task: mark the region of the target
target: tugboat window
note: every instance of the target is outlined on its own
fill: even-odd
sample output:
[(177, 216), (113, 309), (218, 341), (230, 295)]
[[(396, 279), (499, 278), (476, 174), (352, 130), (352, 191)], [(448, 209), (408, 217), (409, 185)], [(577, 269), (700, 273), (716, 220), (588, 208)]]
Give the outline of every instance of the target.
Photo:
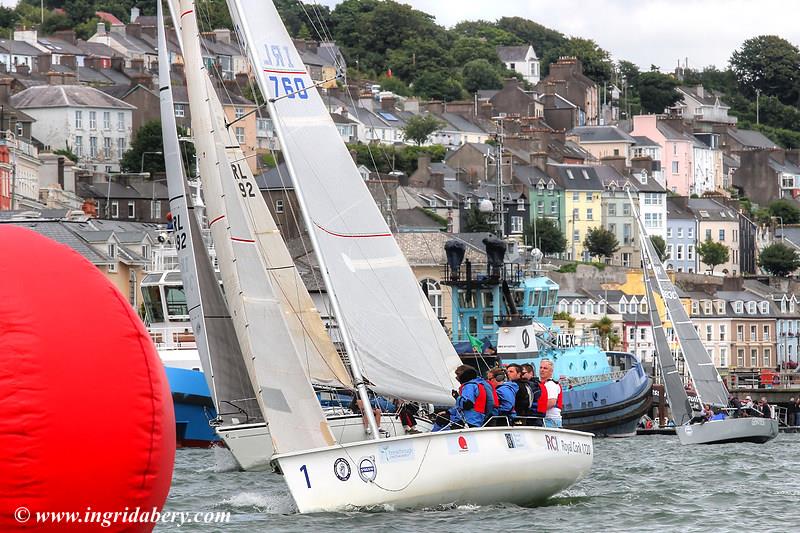
[(165, 295), (167, 307), (167, 312), (170, 319), (174, 319), (188, 316), (188, 309), (185, 294), (182, 287), (165, 287)]

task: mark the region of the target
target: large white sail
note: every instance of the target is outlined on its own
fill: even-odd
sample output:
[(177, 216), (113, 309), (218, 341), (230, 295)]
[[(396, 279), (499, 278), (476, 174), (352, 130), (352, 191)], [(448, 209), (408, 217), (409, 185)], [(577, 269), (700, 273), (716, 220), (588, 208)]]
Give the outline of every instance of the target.
[(173, 216), (175, 243), (191, 322), (204, 373), (221, 421), (227, 425), (235, 418), (241, 423), (251, 423), (264, 421), (249, 377), (231, 319), (200, 231), (200, 227), (188, 192), (177, 133), (170, 79), (170, 64), (163, 21), (161, 3), (158, 1), (159, 84), (163, 145), (171, 212)]
[(272, 283), (268, 265), (257, 244), (258, 236), (253, 226), (253, 214), (264, 204), (254, 180), (235, 174), (226, 157), (223, 137), (214, 127), (209, 106), (212, 102), (207, 83), (207, 74), (201, 58), (199, 35), (193, 1), (180, 0), (178, 22), (181, 27), (187, 84), (197, 156), (206, 197), (207, 211), (228, 301), (238, 339), (263, 413), (268, 422), (275, 452), (285, 452), (326, 446), (335, 442), (302, 363), (306, 355), (297, 352), (280, 295)]
[(316, 253), (321, 266), (327, 273), (328, 291), (337, 301), (340, 312), (336, 318), (340, 328), (346, 329), (352, 341), (350, 356), (357, 360), (364, 376), (377, 393), (441, 404), (453, 403), (449, 392), (456, 384), (452, 373), (460, 361), (360, 175), (311, 79), (272, 2), (257, 0), (228, 0), (236, 28), (247, 48), (261, 91), (270, 102), (269, 109), (308, 229), (313, 235)]
[(642, 237), (641, 242), (650, 257), (654, 277), (670, 318), (680, 345), (696, 391), (702, 402), (721, 407), (728, 407), (728, 393), (716, 368), (679, 298), (676, 288), (668, 276), (661, 261), (658, 257), (647, 233), (641, 215), (638, 211), (629, 189), (628, 197), (637, 218)]

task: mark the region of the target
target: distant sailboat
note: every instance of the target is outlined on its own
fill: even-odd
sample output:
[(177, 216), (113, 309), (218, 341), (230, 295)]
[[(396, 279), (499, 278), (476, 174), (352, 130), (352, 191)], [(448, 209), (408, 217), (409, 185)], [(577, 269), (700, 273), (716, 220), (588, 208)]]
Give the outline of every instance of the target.
[[(271, 374), (297, 364), (294, 339), (263, 353), (255, 339), (249, 306), (257, 300), (265, 308), (273, 303), (253, 296), (266, 291), (254, 279), (269, 280), (269, 272), (253, 273), (264, 250), (252, 245), (253, 232), (231, 201), (240, 176), (228, 176), (218, 164), (218, 173), (204, 172), (213, 196), (226, 203), (229, 235), (218, 229), (213, 237), (225, 240), (219, 263), (245, 359), (269, 358), (269, 364), (250, 367), (258, 399), (271, 427), (277, 460), (301, 513), (386, 504), (401, 507), (457, 502), (488, 503), (500, 502), (529, 503), (543, 500), (585, 476), (593, 461), (592, 434), (566, 430), (529, 427), (477, 428), (329, 446), (331, 428), (311, 409), (310, 387), (276, 380)], [(350, 361), (352, 376), (363, 402), (368, 402), (366, 382), (377, 393), (443, 405), (452, 405), (453, 372), (460, 362), (352, 161), (272, 3), (252, 0), (230, 3), (238, 34), (243, 38), (275, 126)], [(179, 3), (184, 40), (197, 37), (191, 1)], [(272, 338), (295, 335), (277, 319), (257, 322)], [(236, 199), (245, 215), (252, 212), (246, 196)], [(197, 65), (186, 62), (190, 92), (199, 90), (188, 74)], [(215, 147), (205, 144), (197, 150), (202, 161)], [(209, 123), (208, 129), (218, 136), (216, 127)], [(286, 417), (301, 406), (306, 410)]]
[(640, 228), (641, 241), (651, 324), (653, 325), (656, 353), (661, 368), (668, 400), (676, 427), (676, 432), (682, 444), (707, 444), (731, 442), (766, 442), (778, 436), (778, 423), (776, 419), (755, 417), (739, 418), (730, 417), (701, 424), (690, 424), (693, 410), (675, 363), (653, 296), (653, 290), (657, 289), (663, 300), (681, 349), (701, 405), (693, 406), (696, 413), (704, 403), (721, 409), (728, 408), (728, 392), (716, 368), (680, 300), (676, 289), (667, 274), (651, 242), (629, 189), (628, 197)]

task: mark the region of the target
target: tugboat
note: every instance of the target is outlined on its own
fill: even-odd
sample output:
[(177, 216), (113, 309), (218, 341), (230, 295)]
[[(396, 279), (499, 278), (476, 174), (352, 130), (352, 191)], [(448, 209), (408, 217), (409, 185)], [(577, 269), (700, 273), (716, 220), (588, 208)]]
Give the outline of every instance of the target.
[(593, 432), (598, 436), (623, 437), (635, 435), (638, 422), (650, 407), (652, 382), (638, 357), (630, 353), (602, 350), (597, 334), (581, 339), (553, 327), (553, 319), (559, 286), (546, 276), (534, 274), (542, 253), (535, 249), (531, 252), (533, 268), (529, 272), (524, 264), (505, 262), (506, 243), (492, 236), (484, 240), (487, 264), (476, 264), (464, 260), (465, 244), (453, 238), (445, 246), (447, 261), (442, 282), (451, 287), (452, 309), (452, 341), (457, 346), (469, 346), (469, 340), (484, 339), (497, 348), (491, 359), (468, 350), (459, 350), (465, 363), (486, 367), (496, 363), (531, 363), (538, 371), (540, 360), (547, 358), (554, 362), (554, 375), (559, 376), (563, 391), (563, 423), (565, 428)]

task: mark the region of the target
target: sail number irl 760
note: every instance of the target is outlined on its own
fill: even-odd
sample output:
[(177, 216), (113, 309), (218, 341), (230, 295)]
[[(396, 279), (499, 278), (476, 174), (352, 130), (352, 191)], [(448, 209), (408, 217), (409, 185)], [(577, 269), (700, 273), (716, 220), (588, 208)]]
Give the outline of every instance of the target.
[(277, 76), (269, 76), (268, 79), (273, 83), (273, 93), (275, 98), (284, 97), (291, 99), (297, 98), (304, 99), (308, 99), (308, 94), (303, 79), (299, 77)]

